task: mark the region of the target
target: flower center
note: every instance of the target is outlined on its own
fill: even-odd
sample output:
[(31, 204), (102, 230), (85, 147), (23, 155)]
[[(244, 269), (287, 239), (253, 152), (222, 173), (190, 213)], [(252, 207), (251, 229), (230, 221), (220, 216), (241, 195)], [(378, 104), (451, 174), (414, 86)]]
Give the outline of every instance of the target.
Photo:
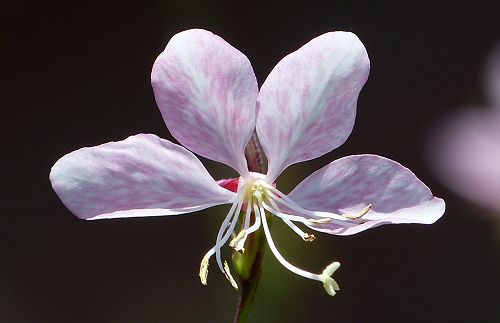
[(261, 200), (264, 198), (266, 198), (267, 192), (266, 188), (262, 185), (262, 183), (258, 180), (252, 184), (250, 190), (249, 188), (249, 192), (252, 198), (258, 200), (256, 201)]
[[(321, 274), (315, 274), (301, 269), (290, 264), (281, 254), (274, 243), (268, 224), (265, 211), (279, 218), (305, 241), (312, 242), (317, 238), (313, 235), (305, 232), (293, 222), (297, 222), (309, 227), (319, 223), (333, 223), (344, 226), (350, 226), (359, 224), (356, 220), (368, 212), (371, 204), (358, 214), (352, 215), (348, 214), (340, 215), (332, 213), (307, 210), (298, 205), (285, 194), (281, 192), (273, 185), (267, 182), (265, 175), (252, 172), (248, 178), (230, 179), (219, 181), (220, 186), (236, 192), (236, 196), (231, 207), (218, 232), (215, 246), (207, 252), (202, 260), (199, 273), (202, 284), (207, 285), (208, 267), (210, 257), (215, 254), (218, 267), (235, 289), (239, 288), (230, 272), (227, 261), (222, 262), (221, 255), (221, 249), (232, 235), (232, 238), (228, 245), (236, 251), (242, 253), (246, 252), (244, 246), (248, 236), (262, 227), (270, 249), (276, 258), (284, 267), (300, 276), (322, 282), (326, 292), (330, 295), (335, 295), (335, 291), (339, 289), (337, 283), (330, 277), (341, 264), (336, 261), (327, 266)], [(239, 232), (235, 234), (235, 227), (240, 217), (241, 212), (242, 228)], [(251, 224), (251, 213), (254, 213), (254, 220)]]

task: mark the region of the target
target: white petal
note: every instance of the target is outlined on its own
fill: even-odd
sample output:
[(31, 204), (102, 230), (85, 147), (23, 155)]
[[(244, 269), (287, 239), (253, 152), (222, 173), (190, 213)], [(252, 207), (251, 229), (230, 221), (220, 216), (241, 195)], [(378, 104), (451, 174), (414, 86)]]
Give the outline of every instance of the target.
[(358, 96), (368, 77), (369, 71), (369, 61), (365, 48), (356, 35), (348, 32), (332, 32), (321, 35), (281, 60), (272, 71), (262, 86), (258, 99), (259, 109), (256, 128), (259, 138), (269, 162), (268, 176), (272, 181), (290, 164), (312, 159), (327, 153), (341, 145), (351, 133), (354, 123)]
[(52, 168), (50, 175), (52, 186), (63, 202), (77, 217), (84, 219), (91, 219), (172, 215), (196, 211), (212, 206), (227, 203), (236, 195), (219, 186), (196, 157), (186, 149), (154, 135), (140, 134), (118, 142), (111, 142), (99, 146), (79, 149), (62, 157)]
[(342, 235), (353, 234), (383, 224), (413, 223), (432, 224), (444, 214), (445, 204), (443, 200), (433, 196), (428, 187), (422, 182), (408, 169), (396, 162), (380, 156), (372, 155), (355, 155), (342, 158), (331, 163), (313, 173), (297, 186), (288, 196), (298, 204), (306, 209), (315, 211), (330, 212), (337, 214), (355, 214), (361, 212), (367, 205), (372, 204), (369, 212), (361, 218), (365, 223), (353, 226), (343, 227), (335, 223), (314, 224), (309, 227), (319, 231)]
[(246, 56), (226, 42), (220, 37), (206, 30), (194, 29), (175, 34), (154, 64), (151, 78), (156, 100), (165, 122), (171, 133), (180, 143), (194, 152), (208, 158), (228, 164), (244, 175), (248, 172), (244, 152), (245, 147), (255, 127), (256, 101), (258, 89), (257, 82), (252, 68)]

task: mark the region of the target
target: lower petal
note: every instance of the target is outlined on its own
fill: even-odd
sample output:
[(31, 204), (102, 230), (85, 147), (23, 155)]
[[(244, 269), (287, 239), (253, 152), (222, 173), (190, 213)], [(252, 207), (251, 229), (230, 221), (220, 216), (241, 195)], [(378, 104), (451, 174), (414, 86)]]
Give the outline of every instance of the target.
[(321, 223), (308, 225), (313, 229), (333, 234), (346, 235), (357, 233), (373, 227), (385, 224), (414, 223), (429, 224), (433, 223), (443, 215), (446, 206), (442, 199), (434, 197), (428, 187), (422, 182), (408, 169), (396, 162), (380, 156), (372, 155), (356, 155), (342, 158), (331, 163), (312, 174), (302, 182), (288, 195), (291, 199), (304, 208), (314, 211), (331, 212), (337, 214), (355, 215), (371, 204), (370, 211), (359, 220), (359, 224), (344, 227), (336, 223)]
[(99, 146), (79, 149), (66, 155), (56, 162), (51, 171), (50, 178), (54, 189), (64, 204), (78, 217), (84, 219), (92, 219), (173, 215), (197, 211), (211, 206), (228, 203), (234, 197), (233, 193), (219, 186), (196, 157), (183, 147), (149, 134), (140, 134), (121, 141), (107, 143)]

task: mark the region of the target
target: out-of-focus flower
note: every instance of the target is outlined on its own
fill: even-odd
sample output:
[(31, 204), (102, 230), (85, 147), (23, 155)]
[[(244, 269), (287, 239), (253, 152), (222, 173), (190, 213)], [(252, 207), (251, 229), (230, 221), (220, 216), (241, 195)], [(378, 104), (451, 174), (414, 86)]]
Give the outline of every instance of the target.
[(433, 143), (429, 154), (429, 158), (436, 174), (442, 182), (457, 193), (479, 205), (494, 210), (500, 211), (500, 43), (491, 54), (486, 65), (484, 80), (488, 106), (484, 108), (480, 106), (465, 108), (457, 114), (449, 117), (437, 126), (431, 139)]
[[(195, 155), (183, 147), (149, 134), (136, 135), (121, 141), (75, 151), (63, 157), (53, 166), (50, 177), (54, 189), (67, 207), (81, 219), (94, 219), (173, 215), (197, 211), (219, 204), (232, 204), (219, 230), (214, 247), (207, 252), (200, 265), (200, 277), (203, 284), (207, 281), (209, 259), (214, 255), (219, 268), (236, 289), (237, 285), (230, 273), (228, 263), (221, 260), (221, 247), (227, 243), (237, 251), (244, 252), (246, 237), (262, 227), (271, 250), (281, 264), (298, 275), (322, 282), (328, 294), (334, 295), (338, 284), (330, 277), (340, 264), (334, 261), (319, 275), (295, 267), (282, 257), (272, 239), (265, 212), (281, 219), (305, 241), (314, 241), (314, 235), (304, 232), (296, 223), (318, 231), (340, 235), (350, 235), (382, 224), (397, 223), (433, 223), (444, 213), (445, 201), (434, 197), (430, 191), (410, 170), (391, 160), (375, 155), (348, 156), (333, 162), (312, 174), (287, 195), (279, 191), (273, 183), (287, 166), (321, 156), (340, 146), (348, 137), (353, 127), (358, 96), (369, 75), (369, 60), (364, 46), (354, 34), (346, 32), (332, 32), (321, 35), (281, 60), (266, 79), (259, 93), (255, 75), (247, 58), (221, 38), (205, 30), (188, 30), (174, 36), (153, 65), (152, 82), (156, 100), (165, 122), (171, 133), (179, 142), (197, 154), (226, 164), (238, 171), (241, 177), (215, 182)], [(255, 128), (269, 162), (267, 175), (248, 171), (244, 150)], [(241, 213), (243, 228), (240, 232), (234, 232)]]

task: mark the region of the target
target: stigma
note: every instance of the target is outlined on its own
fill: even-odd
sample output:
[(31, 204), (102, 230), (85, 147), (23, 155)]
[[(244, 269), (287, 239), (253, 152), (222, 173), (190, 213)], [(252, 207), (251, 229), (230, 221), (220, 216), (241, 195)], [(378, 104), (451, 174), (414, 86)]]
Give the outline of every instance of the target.
[[(227, 179), (219, 181), (219, 185), (236, 193), (235, 199), (218, 232), (215, 245), (206, 253), (201, 262), (199, 275), (202, 284), (207, 285), (209, 260), (214, 254), (218, 267), (234, 288), (238, 290), (238, 286), (231, 273), (227, 261), (222, 262), (221, 253), (221, 248), (231, 239), (228, 245), (236, 251), (242, 254), (245, 252), (245, 243), (249, 235), (262, 228), (270, 249), (278, 261), (288, 270), (302, 277), (322, 282), (325, 290), (329, 295), (334, 296), (339, 289), (338, 284), (330, 277), (340, 266), (340, 262), (332, 262), (319, 274), (312, 273), (299, 268), (288, 262), (281, 254), (275, 244), (270, 231), (267, 216), (274, 216), (281, 219), (284, 223), (304, 241), (311, 242), (317, 239), (314, 235), (303, 231), (297, 224), (308, 226), (316, 224), (333, 223), (345, 226), (357, 225), (361, 219), (372, 208), (370, 203), (358, 214), (339, 214), (313, 211), (305, 209), (293, 201), (285, 194), (281, 192), (271, 183), (267, 179), (265, 175), (258, 173), (251, 173), (245, 178), (241, 177), (237, 179)], [(235, 232), (236, 224), (241, 222), (241, 230)]]

